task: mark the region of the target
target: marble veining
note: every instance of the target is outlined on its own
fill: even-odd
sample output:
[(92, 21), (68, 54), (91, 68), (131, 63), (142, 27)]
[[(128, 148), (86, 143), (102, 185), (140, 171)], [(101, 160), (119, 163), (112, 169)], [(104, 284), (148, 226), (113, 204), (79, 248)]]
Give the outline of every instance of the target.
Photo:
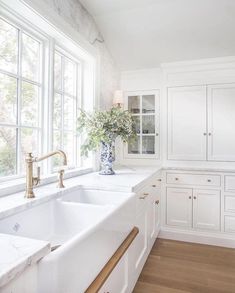
[(21, 237), (5, 234), (0, 234), (0, 288), (6, 284), (11, 280), (17, 276), (29, 266), (36, 263), (38, 261), (43, 257), (50, 252), (50, 245), (48, 242), (42, 241)]

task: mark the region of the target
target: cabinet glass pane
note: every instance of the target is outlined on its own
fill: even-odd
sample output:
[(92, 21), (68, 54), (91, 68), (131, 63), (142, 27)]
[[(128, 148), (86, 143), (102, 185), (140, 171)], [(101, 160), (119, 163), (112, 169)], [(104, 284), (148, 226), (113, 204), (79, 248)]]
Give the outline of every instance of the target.
[(3, 74), (0, 74), (0, 122), (10, 124), (14, 124), (16, 123), (17, 111), (17, 79)]
[(16, 174), (16, 128), (0, 127), (0, 176), (7, 176)]
[(145, 134), (154, 134), (155, 132), (155, 116), (153, 115), (149, 115), (145, 116), (142, 116), (142, 133)]
[(154, 113), (155, 111), (155, 95), (143, 95), (142, 98), (142, 113)]
[(135, 132), (138, 134), (140, 134), (140, 116), (133, 116), (134, 124)]
[(134, 139), (130, 141), (129, 140), (128, 147), (128, 153), (131, 154), (140, 154), (140, 138), (139, 136)]
[(155, 152), (155, 136), (143, 136), (142, 139), (142, 153), (145, 154), (154, 154)]
[(140, 97), (138, 96), (129, 96), (128, 99), (128, 109), (131, 113), (135, 114), (136, 113), (140, 113)]

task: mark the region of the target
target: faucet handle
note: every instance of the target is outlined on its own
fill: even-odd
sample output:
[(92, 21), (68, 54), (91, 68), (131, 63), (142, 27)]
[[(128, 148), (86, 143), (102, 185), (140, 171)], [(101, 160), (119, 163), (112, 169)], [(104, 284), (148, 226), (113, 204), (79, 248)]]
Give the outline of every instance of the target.
[(33, 177), (33, 183), (35, 186), (39, 184), (40, 182), (40, 168), (38, 165), (37, 170), (37, 177)]
[(58, 182), (57, 187), (60, 188), (65, 188), (64, 183), (63, 185), (64, 170), (62, 169), (58, 171)]

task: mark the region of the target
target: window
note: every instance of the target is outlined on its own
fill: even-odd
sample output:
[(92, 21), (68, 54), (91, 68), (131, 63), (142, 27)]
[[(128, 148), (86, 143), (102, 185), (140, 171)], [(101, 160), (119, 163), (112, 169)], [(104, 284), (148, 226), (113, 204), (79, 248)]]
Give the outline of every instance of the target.
[[(25, 154), (31, 151), (35, 157), (56, 149), (63, 149), (67, 155), (69, 169), (84, 167), (92, 168), (92, 158), (81, 160), (79, 148), (80, 141), (76, 134), (76, 123), (78, 110), (82, 105), (85, 110), (92, 110), (95, 93), (95, 64), (96, 60), (94, 56), (78, 45), (79, 40), (68, 38), (36, 13), (31, 11), (27, 15), (32, 24), (16, 13), (12, 14), (0, 5), (1, 10), (0, 21), (0, 182), (23, 176), (25, 172)], [(53, 172), (62, 164), (59, 156), (50, 161), (41, 162), (41, 171), (44, 176)], [(17, 5), (23, 5), (20, 1)]]
[(24, 156), (26, 152), (40, 152), (41, 124), (41, 101), (42, 91), (41, 72), (42, 50), (42, 42), (25, 31), (14, 26), (3, 19), (0, 19), (0, 177), (16, 175), (24, 173)]
[[(54, 94), (53, 109), (53, 149), (61, 149), (65, 151), (68, 156), (68, 167), (73, 168), (79, 165), (77, 140), (76, 131), (76, 118), (80, 100), (81, 70), (80, 71), (81, 66), (78, 61), (70, 58), (66, 55), (57, 50), (56, 49), (54, 56)], [(53, 158), (53, 167), (61, 165), (60, 158)]]

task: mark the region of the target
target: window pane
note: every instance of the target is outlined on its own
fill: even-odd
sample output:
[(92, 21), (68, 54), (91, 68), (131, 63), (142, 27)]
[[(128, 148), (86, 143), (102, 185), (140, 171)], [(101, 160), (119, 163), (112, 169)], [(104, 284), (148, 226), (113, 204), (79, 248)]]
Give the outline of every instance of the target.
[(155, 152), (155, 136), (143, 136), (142, 141), (142, 153), (145, 154), (154, 154)]
[(0, 74), (0, 122), (6, 123), (9, 124), (16, 124), (17, 112), (17, 81), (16, 79), (3, 74)]
[(24, 174), (25, 170), (25, 157), (26, 153), (32, 152), (35, 156), (41, 155), (39, 153), (39, 149), (38, 132), (37, 130), (29, 128), (22, 128), (21, 131), (21, 161), (20, 168)]
[(7, 176), (16, 174), (16, 129), (7, 127), (0, 127), (0, 176)]
[(55, 128), (60, 129), (61, 127), (61, 110), (62, 104), (61, 106), (62, 101), (62, 97), (61, 95), (56, 93), (54, 96), (54, 102), (53, 119), (53, 128)]
[(55, 89), (60, 90), (62, 89), (62, 75), (61, 71), (62, 63), (62, 59), (60, 55), (56, 53), (55, 52), (54, 61), (54, 85)]
[(64, 91), (69, 94), (74, 95), (76, 94), (76, 67), (75, 63), (71, 62), (68, 58), (65, 58), (64, 69)]
[(18, 49), (18, 30), (6, 22), (1, 19), (0, 20), (0, 68), (13, 73), (17, 73), (17, 69)]
[(30, 80), (39, 81), (40, 63), (40, 43), (29, 36), (23, 33), (22, 36), (22, 73), (23, 77), (30, 79)]
[(39, 123), (38, 122), (39, 114), (38, 116), (39, 108), (38, 106), (39, 102), (38, 100), (39, 96), (39, 90), (38, 86), (36, 86), (30, 83), (26, 82), (22, 82), (22, 98), (21, 119), (21, 123), (22, 125), (33, 126), (37, 127)]
[(76, 164), (74, 156), (74, 140), (75, 138), (74, 133), (70, 132), (65, 132), (64, 135), (64, 145), (63, 149), (65, 152), (67, 156), (68, 160), (68, 166), (71, 167), (76, 165)]
[[(53, 150), (60, 149), (61, 147), (61, 135), (60, 131), (55, 131), (57, 130), (53, 131)], [(62, 165), (62, 160), (61, 156), (53, 156), (52, 159), (52, 164), (53, 168), (57, 167)]]
[(68, 130), (73, 130), (74, 128), (75, 120), (74, 122), (76, 110), (75, 100), (74, 99), (67, 96), (65, 96), (64, 99), (64, 128)]

